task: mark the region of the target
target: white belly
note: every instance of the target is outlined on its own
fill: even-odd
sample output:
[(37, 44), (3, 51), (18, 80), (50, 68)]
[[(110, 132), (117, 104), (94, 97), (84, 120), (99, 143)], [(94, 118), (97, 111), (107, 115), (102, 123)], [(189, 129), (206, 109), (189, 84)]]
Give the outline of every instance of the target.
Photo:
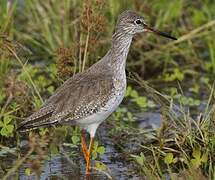
[(116, 109), (119, 106), (123, 99), (125, 92), (126, 88), (123, 88), (123, 90), (117, 92), (114, 97), (109, 100), (105, 106), (100, 109), (100, 111), (94, 114), (82, 119), (78, 120), (77, 124), (83, 129), (85, 129), (90, 133), (91, 137), (94, 137), (95, 135), (96, 130), (100, 123), (101, 123), (111, 115)]

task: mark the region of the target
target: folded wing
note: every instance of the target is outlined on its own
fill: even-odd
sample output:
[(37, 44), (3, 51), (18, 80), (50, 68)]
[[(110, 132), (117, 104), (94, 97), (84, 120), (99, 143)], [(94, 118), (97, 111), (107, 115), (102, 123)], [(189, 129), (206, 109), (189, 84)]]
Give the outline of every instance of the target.
[(41, 109), (36, 112), (22, 122), (20, 124), (17, 130), (20, 131), (25, 131), (55, 124), (59, 124), (63, 123), (65, 119), (69, 118), (70, 121), (80, 119), (85, 117), (98, 111), (99, 111), (100, 107), (104, 106), (107, 101), (110, 94), (114, 90), (113, 84), (112, 77), (104, 73), (94, 74), (96, 73), (82, 73), (76, 75), (68, 80), (57, 90), (55, 94), (50, 97), (46, 102)]

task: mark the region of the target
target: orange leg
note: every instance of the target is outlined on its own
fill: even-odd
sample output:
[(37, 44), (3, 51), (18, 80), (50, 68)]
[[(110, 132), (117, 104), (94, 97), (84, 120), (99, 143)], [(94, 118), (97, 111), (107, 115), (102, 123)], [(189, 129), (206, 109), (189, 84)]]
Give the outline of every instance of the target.
[(86, 174), (89, 175), (90, 171), (90, 167), (91, 155), (93, 148), (94, 139), (92, 136), (90, 139), (90, 143), (87, 156), (86, 161)]
[(88, 149), (86, 143), (84, 131), (82, 129), (81, 134), (81, 145), (82, 151), (84, 155), (85, 160), (87, 161), (88, 153)]

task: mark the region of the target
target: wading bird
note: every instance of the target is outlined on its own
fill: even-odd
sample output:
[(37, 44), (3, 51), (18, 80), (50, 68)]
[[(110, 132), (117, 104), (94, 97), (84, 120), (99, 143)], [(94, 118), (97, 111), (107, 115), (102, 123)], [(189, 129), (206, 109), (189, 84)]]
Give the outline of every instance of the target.
[[(151, 32), (175, 40), (177, 39), (167, 34), (149, 27), (145, 22), (143, 17), (132, 11), (124, 11), (119, 17), (112, 38), (111, 46), (105, 56), (84, 72), (76, 74), (65, 82), (45, 103), (40, 109), (25, 120), (21, 122), (17, 130), (20, 131), (24, 131), (57, 124), (78, 125), (82, 130), (81, 145), (85, 160), (86, 160), (86, 174), (89, 174), (90, 170), (90, 162), (94, 139), (96, 131), (99, 125), (113, 113), (122, 101), (126, 91), (126, 76), (125, 69), (127, 57), (132, 40), (135, 34), (143, 32)], [(90, 135), (89, 149), (87, 146), (84, 133), (85, 129)]]

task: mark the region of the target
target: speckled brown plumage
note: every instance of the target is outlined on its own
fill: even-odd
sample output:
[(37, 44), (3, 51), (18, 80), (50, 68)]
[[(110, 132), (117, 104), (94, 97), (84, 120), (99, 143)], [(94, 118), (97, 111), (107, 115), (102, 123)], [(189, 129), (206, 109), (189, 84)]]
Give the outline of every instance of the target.
[[(136, 18), (143, 18), (136, 13), (128, 11), (121, 14), (118, 20), (116, 28), (112, 38), (111, 48), (104, 57), (85, 72), (77, 74), (66, 81), (46, 102), (41, 109), (33, 114), (24, 121), (20, 123), (18, 130), (23, 131), (53, 124), (79, 124), (79, 119), (81, 120), (94, 114), (98, 114), (102, 122), (121, 102), (125, 92), (126, 86), (125, 63), (129, 49), (136, 26), (133, 22)], [(89, 126), (95, 122), (87, 120), (85, 121), (89, 121)], [(96, 119), (96, 124), (99, 124)], [(103, 112), (104, 117), (101, 116)]]
[(86, 116), (90, 115), (99, 111), (100, 107), (104, 106), (106, 102), (107, 102), (111, 95), (114, 95), (114, 87), (112, 78), (109, 74), (105, 78), (106, 74), (102, 73), (82, 73), (76, 75), (72, 78), (65, 82), (63, 86), (59, 88), (55, 94), (49, 98), (41, 109), (33, 114), (24, 121), (19, 125), (19, 129), (25, 131), (23, 130), (59, 123), (65, 123), (67, 118), (74, 119), (79, 119)]
[(90, 172), (90, 159), (93, 148), (93, 144), (96, 131), (100, 124), (112, 114), (122, 101), (126, 90), (126, 77), (125, 70), (126, 60), (132, 39), (135, 34), (145, 31), (150, 31), (155, 33), (172, 39), (177, 39), (164, 33), (149, 27), (145, 23), (143, 17), (132, 11), (125, 11), (119, 16), (115, 30), (112, 39), (111, 48), (102, 59), (92, 66), (85, 72), (76, 75), (69, 79), (58, 89), (54, 95), (49, 98), (40, 110), (32, 115), (20, 124), (18, 128), (19, 131), (23, 131), (36, 128), (54, 124), (61, 124), (78, 125), (82, 130), (86, 130), (90, 135), (89, 149), (87, 147), (84, 134), (82, 132), (81, 141), (81, 146), (86, 162), (86, 180)]
[(124, 96), (126, 88), (126, 81), (125, 66), (127, 57), (132, 39), (135, 34), (145, 31), (151, 31), (163, 36), (174, 39), (175, 38), (147, 26), (144, 21), (143, 17), (132, 11), (125, 11), (119, 16), (115, 30), (113, 35), (110, 49), (102, 59), (92, 66), (85, 72), (77, 74), (69, 79), (56, 91), (54, 95), (50, 97), (39, 111), (34, 113), (19, 125), (18, 130), (23, 131), (53, 124), (76, 124), (85, 129), (94, 137), (96, 130), (100, 123), (108, 117), (118, 106), (121, 102)]

